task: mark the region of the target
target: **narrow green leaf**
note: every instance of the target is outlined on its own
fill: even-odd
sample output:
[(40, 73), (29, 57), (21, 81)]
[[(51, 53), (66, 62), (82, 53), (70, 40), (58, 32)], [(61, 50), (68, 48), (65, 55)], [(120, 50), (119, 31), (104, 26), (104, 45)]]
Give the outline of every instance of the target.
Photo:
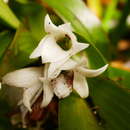
[(42, 39), (45, 34), (44, 27), (44, 18), (46, 14), (46, 10), (41, 6), (35, 2), (30, 2), (26, 4), (22, 4), (15, 2), (11, 5), (11, 6), (14, 11), (15, 13), (16, 11), (16, 15), (19, 16), (19, 17), (24, 24), (24, 26), (26, 26), (35, 39), (39, 41), (40, 40)]
[(122, 37), (126, 31), (127, 30), (126, 21), (127, 18), (130, 13), (130, 0), (126, 0), (125, 2), (125, 6), (122, 11), (121, 16), (117, 25), (113, 31), (112, 31), (110, 35), (112, 40), (113, 40), (113, 42), (116, 46), (118, 43), (118, 42)]
[(1, 64), (0, 65), (0, 74), (2, 75), (8, 72), (9, 71), (22, 67), (30, 63), (32, 61), (29, 58), (30, 53), (31, 53), (36, 46), (37, 45), (37, 41), (35, 40), (27, 29), (22, 26), (17, 30), (17, 31), (13, 41), (11, 44), (11, 45), (6, 52), (6, 53), (3, 59)]
[[(91, 67), (95, 67), (96, 68), (102, 66), (105, 62), (106, 64), (106, 58), (105, 60), (104, 55), (107, 59), (109, 57), (108, 50), (109, 49), (108, 44), (108, 40), (106, 36), (106, 35), (102, 29), (101, 24), (98, 18), (93, 14), (90, 11), (81, 0), (54, 0), (56, 1), (49, 0), (45, 0), (46, 3), (55, 10), (55, 11), (64, 21), (71, 22), (72, 25), (76, 33), (83, 37), (85, 40), (89, 42), (92, 46), (87, 49), (87, 53), (88, 57)], [(95, 56), (95, 58), (94, 59), (91, 59), (91, 56), (92, 52)], [(97, 60), (93, 60), (95, 59)]]
[(15, 0), (18, 2), (22, 4), (26, 4), (30, 2), (29, 0)]
[(106, 31), (108, 31), (110, 28), (110, 23), (113, 21), (110, 21), (114, 19), (112, 19), (115, 14), (115, 13), (117, 10), (117, 5), (119, 1), (120, 0), (113, 0), (111, 1), (110, 2), (110, 3), (107, 8), (105, 14), (104, 18), (103, 19), (103, 26)]
[(112, 67), (109, 67), (108, 72), (110, 80), (111, 79), (118, 82), (121, 86), (128, 89), (129, 91), (130, 89), (130, 72), (125, 70), (120, 69)]
[[(23, 25), (20, 26), (17, 30), (14, 38), (13, 41), (10, 46), (7, 50), (4, 56), (0, 65), (0, 76), (1, 76), (10, 71), (26, 66), (34, 62), (34, 60), (29, 59), (29, 57), (32, 52), (36, 47), (41, 39), (45, 34), (43, 26), (44, 17), (46, 13), (45, 10), (42, 9), (40, 5), (40, 8), (36, 6), (34, 11), (34, 7), (33, 5), (32, 12), (33, 13), (29, 13), (30, 15), (27, 17), (25, 17), (25, 21)], [(36, 14), (38, 12), (40, 13), (35, 17), (35, 21), (34, 18), (34, 17), (32, 14)], [(29, 12), (31, 12), (31, 8), (30, 7)], [(33, 25), (36, 24), (35, 26)]]
[(95, 119), (92, 114), (90, 109), (85, 102), (85, 101), (78, 96), (73, 94), (70, 95), (70, 96), (64, 99), (60, 100), (59, 105), (59, 130), (98, 130), (102, 129), (98, 126), (96, 121), (95, 120)]
[[(46, 14), (46, 10), (40, 7), (38, 8), (36, 9), (38, 10), (36, 10), (31, 13), (30, 14), (28, 17), (28, 19), (30, 31), (31, 32), (33, 37), (38, 41), (42, 39), (45, 34), (44, 27), (44, 18)], [(32, 8), (36, 8), (36, 4), (34, 4), (33, 3)], [(40, 13), (37, 13), (38, 12)]]
[(3, 31), (5, 32), (1, 32), (0, 35), (0, 60), (1, 60), (4, 54), (4, 53), (8, 47), (11, 42), (13, 38), (13, 34), (12, 33), (8, 31)]
[(20, 22), (15, 15), (11, 10), (7, 4), (2, 1), (4, 0), (0, 0), (0, 20), (1, 20), (11, 27), (15, 29), (17, 29), (19, 26)]
[(130, 94), (126, 91), (120, 87), (114, 82), (110, 80), (106, 79), (100, 79), (96, 78), (94, 79), (90, 79), (88, 80), (90, 91), (90, 95), (95, 104), (97, 108), (97, 112), (98, 110), (100, 115), (103, 121), (103, 125), (105, 129), (110, 130), (129, 130), (130, 128), (129, 122), (130, 122), (130, 102)]

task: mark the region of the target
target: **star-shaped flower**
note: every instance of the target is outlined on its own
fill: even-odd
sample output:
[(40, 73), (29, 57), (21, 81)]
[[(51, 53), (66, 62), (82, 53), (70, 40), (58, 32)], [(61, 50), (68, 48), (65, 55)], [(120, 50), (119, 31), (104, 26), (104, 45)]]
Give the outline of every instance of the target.
[[(84, 43), (80, 43), (78, 42), (76, 37), (72, 31), (70, 23), (63, 24), (58, 26), (54, 25), (48, 15), (46, 15), (45, 20), (44, 26), (45, 30), (48, 34), (41, 40), (38, 46), (32, 53), (30, 56), (30, 58), (34, 58), (41, 57), (42, 59), (42, 63), (54, 63), (55, 69), (57, 68), (70, 58), (70, 57), (83, 50), (89, 46), (89, 44)], [(65, 50), (60, 47), (57, 42), (61, 39), (63, 39), (64, 38), (69, 38), (70, 41), (72, 45), (71, 46), (69, 50)]]
[[(108, 64), (98, 69), (89, 69), (86, 67), (85, 66), (85, 62), (84, 58), (79, 62), (77, 62), (71, 59), (68, 60), (54, 72), (53, 70), (53, 66), (52, 65), (52, 70), (50, 66), (49, 75), (50, 73), (49, 77), (52, 79), (54, 79), (59, 76), (62, 71), (69, 71), (73, 73), (73, 82), (72, 87), (82, 98), (86, 98), (89, 94), (88, 84), (87, 83), (86, 79), (87, 77), (92, 78), (90, 77), (95, 77), (101, 74), (107, 69), (108, 65)], [(66, 95), (61, 96), (62, 94), (58, 92), (61, 88), (58, 85), (55, 87), (55, 91), (54, 91), (56, 95), (60, 98), (61, 97), (63, 98), (69, 95), (72, 90), (70, 88), (69, 90), (66, 94)], [(69, 88), (64, 86), (64, 89), (62, 86), (62, 91), (67, 90), (65, 89)], [(59, 87), (59, 89), (57, 88)]]

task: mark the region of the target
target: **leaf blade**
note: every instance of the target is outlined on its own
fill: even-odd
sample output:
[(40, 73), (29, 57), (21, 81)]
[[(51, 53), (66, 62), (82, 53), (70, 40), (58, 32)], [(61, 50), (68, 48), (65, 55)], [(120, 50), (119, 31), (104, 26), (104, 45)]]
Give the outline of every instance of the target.
[(3, 2), (5, 1), (1, 0), (0, 1), (0, 19), (9, 26), (15, 29), (17, 29), (19, 27), (20, 23), (20, 22), (15, 15), (11, 10), (7, 4)]
[(90, 89), (90, 95), (95, 104), (99, 109), (98, 110), (101, 117), (105, 122), (103, 125), (106, 129), (110, 130), (114, 129), (118, 129), (122, 130), (126, 129), (130, 129), (129, 123), (130, 121), (130, 113), (129, 111), (130, 107), (130, 103), (129, 98), (130, 100), (130, 94), (119, 86), (119, 85), (112, 81), (107, 79), (102, 79), (97, 78), (93, 79), (89, 79), (88, 81)]
[(99, 130), (102, 129), (98, 126), (96, 121), (95, 120), (95, 119), (92, 114), (89, 107), (87, 105), (84, 100), (79, 97), (79, 96), (73, 94), (71, 95), (70, 96), (66, 98), (61, 100), (59, 104), (59, 130), (88, 130), (86, 129), (91, 130)]

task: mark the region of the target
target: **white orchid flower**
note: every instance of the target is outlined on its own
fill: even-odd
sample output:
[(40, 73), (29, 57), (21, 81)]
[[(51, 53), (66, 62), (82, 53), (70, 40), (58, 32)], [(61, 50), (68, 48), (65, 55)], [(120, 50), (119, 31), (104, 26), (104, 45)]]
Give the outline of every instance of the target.
[(51, 82), (52, 81), (48, 80), (47, 74), (48, 70), (48, 64), (45, 64), (44, 70), (43, 67), (33, 67), (17, 70), (13, 72), (7, 73), (2, 79), (2, 84), (8, 84), (6, 85), (22, 88), (24, 89), (23, 97), (22, 101), (19, 102), (20, 106), (23, 103), (28, 110), (32, 112), (31, 107), (36, 100), (40, 95), (43, 90), (43, 98), (42, 105), (40, 106), (44, 107), (48, 105), (52, 99), (53, 95), (53, 87), (51, 87)]
[[(98, 69), (89, 69), (84, 66), (84, 61), (85, 63), (84, 59), (79, 63), (78, 63), (75, 61), (71, 59), (70, 59), (67, 61), (54, 72), (53, 70), (53, 66), (52, 65), (52, 69), (48, 70), (50, 71), (49, 75), (50, 73), (50, 78), (53, 79), (57, 77), (61, 72), (63, 70), (68, 70), (73, 72), (74, 73), (73, 84), (74, 85), (72, 85), (74, 89), (82, 98), (86, 98), (89, 94), (88, 84), (87, 83), (86, 78), (89, 77), (95, 77), (101, 74), (107, 69), (108, 65), (108, 64)], [(72, 90), (67, 88), (69, 87), (67, 85), (65, 86), (64, 84), (64, 88), (62, 87), (62, 91), (63, 91), (62, 93), (67, 90), (66, 89), (70, 90), (66, 93), (66, 96), (62, 96), (62, 98), (66, 97), (67, 96), (71, 93)], [(58, 87), (58, 84), (55, 88), (55, 94), (59, 97), (61, 97), (61, 94), (59, 92), (61, 88)], [(64, 82), (61, 83), (63, 84), (59, 86), (62, 86), (63, 86)], [(50, 72), (52, 71), (53, 73)]]
[(42, 82), (38, 79), (43, 76), (43, 68), (41, 67), (31, 67), (29, 68), (28, 68), (17, 70), (13, 72), (7, 73), (2, 79), (2, 84), (7, 84), (7, 85), (16, 87), (23, 88), (24, 92), (23, 93), (23, 97), (22, 101), (24, 105), (28, 108), (29, 111), (31, 111), (31, 105), (30, 105), (33, 99), (37, 95), (39, 90), (43, 87)]
[[(19, 105), (25, 104), (23, 105), (27, 108), (22, 107), (23, 114), (23, 118), (29, 109), (30, 113), (32, 111), (31, 107), (35, 102), (42, 92), (43, 90), (43, 99), (41, 105), (41, 107), (46, 107), (51, 101), (53, 97), (55, 92), (55, 88), (59, 88), (59, 85), (62, 84), (58, 82), (62, 81), (60, 82), (64, 81), (62, 80), (62, 76), (59, 76), (57, 79), (52, 80), (48, 78), (48, 70), (49, 64), (45, 64), (44, 69), (42, 68), (44, 67), (34, 67), (26, 68), (14, 71), (6, 74), (2, 79), (2, 84), (5, 84), (11, 86), (22, 88), (24, 90), (23, 94), (23, 98), (24, 99), (20, 100)], [(64, 93), (68, 93), (68, 90), (67, 92), (63, 92), (65, 91), (64, 86), (63, 89), (64, 91), (62, 92), (61, 93), (61, 98)], [(56, 81), (56, 84), (54, 84), (54, 80)]]
[[(106, 65), (100, 68), (101, 69), (93, 70), (89, 69), (84, 66), (84, 60), (78, 63), (70, 58), (77, 53), (88, 47), (88, 44), (80, 43), (77, 41), (76, 37), (73, 33), (71, 27), (69, 23), (58, 26), (55, 26), (50, 19), (48, 15), (45, 18), (45, 30), (48, 34), (40, 42), (38, 46), (33, 52), (30, 56), (30, 58), (34, 58), (41, 57), (42, 59), (42, 63), (44, 63), (44, 68), (42, 67), (32, 67), (14, 71), (7, 74), (2, 78), (2, 84), (6, 84), (10, 86), (14, 86), (16, 87), (23, 88), (24, 92), (23, 93), (23, 98), (21, 102), (20, 100), (20, 104), (22, 103), (30, 112), (31, 110), (32, 112), (31, 107), (43, 91), (43, 99), (41, 105), (41, 107), (46, 107), (51, 101), (54, 95), (54, 94), (60, 98), (64, 98), (68, 96), (69, 96), (73, 89), (83, 98), (87, 97), (89, 93), (86, 77), (94, 77), (99, 75), (105, 71), (108, 65)], [(71, 41), (72, 45), (69, 50), (65, 50), (60, 47), (57, 42), (59, 40), (64, 37), (68, 37)], [(24, 115), (25, 115), (27, 111), (27, 109), (25, 113), (25, 109), (23, 106)], [(65, 73), (61, 72), (65, 70)]]
[[(79, 63), (78, 63), (73, 60), (70, 59), (64, 63), (59, 69), (58, 72), (57, 77), (54, 77), (48, 78), (48, 70), (49, 64), (45, 64), (44, 70), (43, 71), (43, 67), (33, 67), (17, 70), (13, 72), (11, 72), (5, 75), (2, 79), (2, 84), (8, 84), (6, 85), (22, 88), (24, 89), (22, 102), (29, 111), (33, 111), (31, 109), (31, 107), (36, 100), (40, 95), (43, 90), (43, 100), (41, 105), (42, 107), (46, 107), (51, 101), (54, 95), (54, 94), (60, 98), (64, 98), (68, 96), (69, 96), (72, 91), (72, 88), (77, 91), (77, 92), (82, 98), (86, 98), (88, 96), (89, 90), (88, 92), (88, 87), (86, 79), (86, 77), (94, 77), (99, 75), (105, 71), (108, 65), (106, 65), (103, 67), (99, 69), (95, 70), (88, 69), (84, 67), (84, 63), (83, 62)], [(71, 76), (66, 75), (61, 73), (62, 70), (66, 70), (70, 72), (68, 73), (71, 73)], [(70, 79), (71, 83), (67, 81), (69, 81)], [(72, 76), (72, 75), (74, 75), (73, 79)]]
[[(70, 24), (70, 23), (63, 24), (59, 26), (54, 25), (48, 15), (46, 15), (45, 20), (45, 25), (44, 23), (45, 29), (45, 30), (48, 34), (41, 40), (38, 46), (33, 52), (30, 56), (30, 58), (34, 58), (41, 57), (42, 59), (42, 63), (54, 63), (55, 69), (59, 68), (59, 66), (63, 64), (66, 61), (72, 56), (88, 47), (89, 45), (90, 44), (83, 43), (79, 43), (76, 38), (76, 37), (72, 31)], [(69, 50), (65, 50), (60, 47), (57, 42), (59, 40), (66, 37), (69, 38), (72, 44)]]

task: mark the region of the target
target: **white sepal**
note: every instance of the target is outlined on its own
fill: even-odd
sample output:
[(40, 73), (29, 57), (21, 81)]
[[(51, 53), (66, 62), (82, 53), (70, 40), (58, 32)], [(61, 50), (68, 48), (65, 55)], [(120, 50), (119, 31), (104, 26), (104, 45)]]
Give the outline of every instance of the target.
[(84, 77), (81, 73), (74, 71), (73, 87), (74, 89), (82, 98), (84, 98), (88, 97), (89, 93), (88, 85), (86, 80), (85, 75)]
[(63, 38), (66, 34), (71, 35), (71, 37), (75, 39), (76, 38), (74, 34), (72, 33), (72, 29), (70, 23), (68, 23), (57, 26), (53, 24), (49, 16), (50, 15), (46, 15), (45, 17), (45, 21), (44, 26), (45, 30), (48, 34), (52, 34), (55, 38), (57, 41), (59, 38)]
[(45, 64), (44, 69), (44, 77), (39, 79), (43, 82), (43, 98), (42, 102), (41, 107), (46, 107), (51, 101), (54, 95), (52, 86), (51, 85), (50, 79), (48, 77), (48, 70), (49, 64)]
[(37, 77), (41, 77), (42, 73), (42, 67), (29, 67), (31, 68), (27, 68), (18, 70), (8, 73), (2, 78), (2, 83), (4, 84), (8, 84), (6, 85), (12, 86), (26, 88), (32, 87), (32, 85), (38, 86), (37, 85), (39, 82), (39, 78)]
[(39, 81), (39, 85), (38, 83), (36, 87), (35, 85), (31, 87), (24, 90), (23, 97), (23, 104), (27, 107), (30, 112), (32, 111), (31, 106), (32, 105), (31, 102), (33, 99), (37, 94), (39, 90), (42, 86), (42, 85)]
[(45, 20), (44, 24), (45, 32), (50, 33), (54, 33), (57, 29), (58, 31), (58, 27), (52, 23), (52, 22), (48, 14), (45, 16)]
[(81, 51), (89, 47), (89, 44), (85, 43), (81, 43), (76, 41), (72, 41), (72, 48), (69, 50), (72, 52), (71, 55), (72, 56)]
[(48, 35), (46, 36), (41, 40), (39, 44), (34, 50), (31, 54), (29, 58), (32, 59), (33, 58), (37, 58), (41, 56), (43, 48), (44, 48), (44, 42), (47, 41), (48, 37)]
[(68, 56), (70, 55), (65, 51), (56, 43), (55, 39), (52, 35), (48, 35), (45, 37), (46, 38), (42, 40), (38, 46), (33, 52), (30, 57), (31, 58), (36, 58), (40, 56), (42, 57), (42, 63), (55, 62), (59, 61), (67, 57)]
[(42, 102), (41, 107), (46, 107), (51, 101), (53, 97), (54, 96), (52, 87), (50, 83), (51, 82), (45, 81), (44, 80), (43, 87), (43, 98)]
[(108, 64), (98, 69), (89, 69), (82, 67), (78, 67), (77, 70), (78, 71), (83, 75), (87, 77), (95, 77), (101, 74), (107, 69), (108, 65)]

